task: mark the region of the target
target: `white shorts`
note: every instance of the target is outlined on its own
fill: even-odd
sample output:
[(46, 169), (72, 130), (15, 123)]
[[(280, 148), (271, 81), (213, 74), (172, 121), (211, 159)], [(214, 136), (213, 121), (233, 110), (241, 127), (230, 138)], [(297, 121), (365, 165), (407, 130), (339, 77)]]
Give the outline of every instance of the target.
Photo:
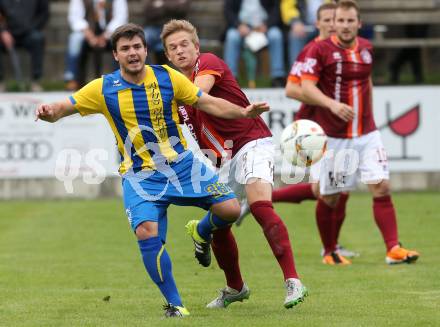
[(379, 131), (374, 131), (370, 133), (353, 139), (336, 138), (328, 137), (327, 151), (323, 159), (312, 167), (311, 172), (312, 179), (316, 180), (319, 175), (320, 189), (320, 193), (324, 195), (328, 195), (352, 190), (356, 188), (359, 179), (363, 184), (375, 184), (385, 179), (389, 179), (389, 169), (386, 154)]
[(272, 140), (272, 136), (267, 138), (259, 139), (249, 142), (242, 147), (234, 157), (220, 168), (219, 173), (219, 181), (226, 183), (232, 188), (236, 195), (238, 200), (242, 200), (246, 198), (245, 187), (248, 183), (250, 179), (257, 178), (261, 179), (273, 185), (274, 163), (275, 147)]

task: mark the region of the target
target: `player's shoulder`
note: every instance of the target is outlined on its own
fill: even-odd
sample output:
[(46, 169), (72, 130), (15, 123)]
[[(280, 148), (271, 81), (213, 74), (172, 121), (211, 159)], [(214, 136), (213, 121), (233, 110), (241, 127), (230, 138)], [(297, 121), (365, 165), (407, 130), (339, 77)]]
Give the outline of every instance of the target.
[(372, 43), (369, 40), (362, 37), (358, 37), (357, 39), (359, 48), (365, 48), (372, 49), (373, 47)]
[(358, 51), (363, 63), (368, 64), (372, 64), (373, 60), (373, 48), (372, 44), (369, 40), (362, 38), (358, 38)]
[(326, 38), (328, 39), (312, 41), (307, 44), (308, 47), (306, 51), (306, 54), (311, 53), (317, 53), (317, 54), (321, 53), (326, 53), (330, 51), (334, 48), (334, 44), (330, 38)]
[(206, 52), (208, 53), (201, 53), (199, 57), (199, 61), (202, 62), (217, 62), (222, 61), (219, 57), (212, 53)]
[[(102, 81), (102, 93), (115, 93), (125, 88), (127, 88), (127, 82), (124, 81), (121, 75), (120, 70), (117, 70), (113, 72), (108, 74), (103, 75), (101, 79)], [(96, 84), (100, 83), (96, 80)]]
[(160, 65), (147, 65), (148, 68), (149, 66), (154, 73), (154, 74), (167, 73), (171, 74), (176, 73), (178, 73), (178, 71), (168, 65), (164, 64)]
[(227, 69), (227, 65), (225, 64), (223, 60), (214, 54), (210, 53), (201, 53), (197, 59), (194, 69), (194, 76), (204, 73), (208, 72), (208, 73), (213, 75), (222, 76)]

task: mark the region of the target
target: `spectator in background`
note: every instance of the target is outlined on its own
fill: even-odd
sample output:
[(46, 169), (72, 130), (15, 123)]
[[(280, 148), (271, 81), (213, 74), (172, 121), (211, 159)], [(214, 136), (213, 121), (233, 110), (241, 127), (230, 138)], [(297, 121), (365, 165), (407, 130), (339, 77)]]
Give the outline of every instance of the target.
[[(392, 61), (390, 65), (390, 82), (393, 84), (398, 84), (401, 70), (404, 64), (407, 62), (411, 65), (411, 69), (413, 74), (413, 82), (418, 84), (423, 82), (423, 72), (421, 58), (421, 47), (409, 47), (407, 48), (401, 48), (398, 52), (395, 57)], [(405, 37), (412, 38), (423, 38), (427, 37), (429, 25), (424, 24), (420, 25), (414, 25), (405, 25), (404, 29)]]
[(48, 0), (28, 0), (24, 1), (8, 0), (0, 0), (0, 15), (2, 19), (0, 25), (0, 91), (4, 91), (5, 87), (3, 81), (3, 71), (1, 53), (5, 50), (11, 53), (15, 47), (23, 47), (29, 52), (31, 59), (31, 91), (36, 92), (43, 91), (40, 82), (43, 72), (44, 46), (45, 37), (42, 30), (49, 18)]
[(236, 78), (238, 74), (238, 63), (243, 42), (243, 39), (253, 31), (263, 33), (267, 36), (270, 58), (270, 74), (272, 86), (280, 87), (284, 87), (285, 83), (284, 50), (283, 43), (282, 26), (280, 14), (280, 0), (225, 0), (224, 5), (224, 11), (227, 27), (224, 49), (224, 59), (226, 63), (230, 68)]
[(128, 21), (128, 8), (126, 0), (70, 0), (69, 6), (68, 19), (72, 33), (69, 36), (68, 47), (66, 57), (66, 69), (64, 74), (64, 78), (66, 82), (66, 89), (72, 91), (78, 89), (80, 85), (79, 70), (79, 63), (81, 55), (85, 49), (84, 47), (97, 50), (111, 50), (110, 37), (114, 30)]
[(316, 13), (319, 7), (324, 3), (333, 2), (328, 0), (281, 0), (281, 16), (284, 24), (289, 27), (288, 40), (288, 58), (290, 67), (294, 63), (298, 55), (306, 44), (319, 34), (316, 28)]
[(147, 48), (149, 52), (149, 56), (147, 56), (147, 60), (150, 65), (152, 63), (151, 54), (154, 53), (155, 64), (167, 64), (168, 61), (164, 53), (163, 45), (160, 36), (163, 25), (171, 19), (185, 19), (189, 11), (191, 0), (144, 0), (144, 16), (145, 20), (144, 27), (144, 31), (147, 43)]

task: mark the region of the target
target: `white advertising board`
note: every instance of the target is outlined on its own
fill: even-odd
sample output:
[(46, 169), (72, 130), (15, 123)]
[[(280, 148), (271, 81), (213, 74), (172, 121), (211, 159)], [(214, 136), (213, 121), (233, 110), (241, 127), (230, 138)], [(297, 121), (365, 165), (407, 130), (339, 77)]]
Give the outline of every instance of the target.
[[(55, 124), (34, 121), (34, 110), (39, 103), (65, 99), (70, 94), (62, 92), (56, 93), (28, 94), (24, 93), (0, 93), (0, 178), (52, 177), (59, 175), (81, 176), (85, 174), (105, 176), (116, 175), (118, 166), (118, 156), (115, 144), (115, 139), (105, 119), (100, 115), (83, 117), (76, 115), (61, 120)], [(375, 87), (374, 92), (374, 112), (377, 125), (381, 132), (389, 158), (391, 171), (396, 172), (407, 172), (440, 171), (440, 103), (437, 99), (440, 93), (440, 87)], [(244, 91), (252, 101), (267, 101), (271, 106), (271, 111), (263, 116), (272, 131), (276, 143), (283, 128), (293, 120), (293, 115), (299, 109), (300, 103), (285, 97), (283, 89), (257, 89)]]
[[(69, 174), (76, 176), (81, 176), (85, 173), (92, 175), (108, 175), (116, 173), (117, 167), (117, 155), (115, 147), (115, 138), (103, 116), (97, 115), (82, 117), (78, 114), (61, 120), (55, 124), (40, 121), (35, 122), (34, 112), (38, 104), (44, 102), (49, 102), (66, 99), (69, 93), (54, 93), (29, 94), (23, 93), (6, 93), (0, 94), (0, 178), (46, 177)], [(68, 168), (65, 162), (69, 162)], [(66, 173), (65, 169), (71, 170)]]
[[(407, 172), (440, 171), (440, 87), (434, 86), (421, 86), (419, 87), (375, 87), (373, 95), (374, 115), (377, 126), (381, 133), (390, 164), (390, 171), (395, 172)], [(271, 111), (263, 116), (273, 134), (275, 142), (278, 142), (282, 129), (293, 120), (293, 116), (300, 106), (299, 102), (286, 98), (282, 89), (249, 89), (245, 91), (251, 102), (266, 101), (271, 105)]]

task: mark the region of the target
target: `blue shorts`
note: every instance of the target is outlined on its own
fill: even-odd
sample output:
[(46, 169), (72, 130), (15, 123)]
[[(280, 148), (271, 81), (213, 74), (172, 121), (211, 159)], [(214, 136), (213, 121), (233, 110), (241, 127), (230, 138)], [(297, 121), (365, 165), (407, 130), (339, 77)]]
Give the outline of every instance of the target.
[(122, 180), (123, 196), (126, 213), (132, 229), (135, 231), (138, 225), (145, 221), (159, 222), (159, 234), (165, 242), (167, 225), (167, 209), (170, 204), (182, 206), (196, 206), (208, 210), (213, 204), (219, 203), (236, 197), (229, 185), (218, 182), (218, 175), (189, 152), (180, 162), (167, 165), (162, 165), (161, 169), (153, 171), (144, 171), (129, 175), (124, 175)]

